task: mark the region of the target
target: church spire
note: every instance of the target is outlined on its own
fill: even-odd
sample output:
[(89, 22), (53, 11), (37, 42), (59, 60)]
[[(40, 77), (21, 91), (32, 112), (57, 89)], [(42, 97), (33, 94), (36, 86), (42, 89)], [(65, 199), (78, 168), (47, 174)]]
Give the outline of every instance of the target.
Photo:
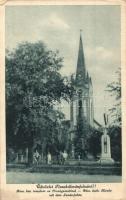
[(82, 83), (85, 81), (86, 75), (86, 70), (84, 56), (83, 45), (81, 32), (83, 31), (81, 29), (80, 32), (80, 40), (79, 45), (78, 58), (77, 63), (76, 78), (77, 83), (78, 81)]

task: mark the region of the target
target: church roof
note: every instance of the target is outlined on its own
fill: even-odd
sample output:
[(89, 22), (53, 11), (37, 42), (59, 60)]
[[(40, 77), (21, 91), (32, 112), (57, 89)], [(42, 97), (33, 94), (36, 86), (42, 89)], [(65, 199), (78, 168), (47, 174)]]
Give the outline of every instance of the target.
[(76, 79), (77, 83), (81, 81), (83, 84), (85, 82), (86, 76), (86, 69), (85, 62), (84, 53), (83, 46), (82, 37), (80, 33), (80, 36), (79, 48), (78, 55), (77, 66), (76, 75)]
[(102, 126), (99, 122), (94, 119), (93, 120), (94, 122), (97, 126), (102, 127)]

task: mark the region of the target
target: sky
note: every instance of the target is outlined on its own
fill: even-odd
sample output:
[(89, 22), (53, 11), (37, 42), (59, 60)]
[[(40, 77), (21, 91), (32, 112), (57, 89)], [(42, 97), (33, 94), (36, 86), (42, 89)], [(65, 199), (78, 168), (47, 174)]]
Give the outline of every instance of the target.
[[(113, 100), (109, 97), (110, 95), (105, 91), (107, 84), (115, 80), (116, 78), (116, 72), (121, 64), (120, 58), (121, 46), (121, 31), (120, 6), (96, 5), (53, 5), (44, 5), (40, 6), (6, 6), (5, 14), (6, 18), (6, 24), (5, 28), (6, 32), (6, 39), (5, 37), (6, 48), (11, 50), (17, 46), (19, 42), (27, 41), (31, 42), (42, 41), (46, 44), (49, 49), (54, 50), (59, 50), (61, 56), (64, 57), (64, 61), (63, 66), (61, 70), (61, 74), (68, 76), (76, 72), (78, 50), (80, 33), (80, 29), (82, 29), (82, 35), (85, 58), (86, 68), (92, 78), (93, 85), (94, 103), (94, 112), (95, 118), (99, 123), (103, 124), (103, 114), (106, 110), (112, 106)], [(69, 119), (69, 106), (66, 104), (62, 104), (66, 107), (62, 110), (64, 110), (67, 119)]]

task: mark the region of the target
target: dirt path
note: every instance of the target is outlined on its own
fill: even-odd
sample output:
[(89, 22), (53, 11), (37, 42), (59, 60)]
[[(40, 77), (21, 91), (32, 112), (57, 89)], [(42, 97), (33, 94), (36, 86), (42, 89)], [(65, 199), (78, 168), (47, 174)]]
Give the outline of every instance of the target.
[(44, 173), (38, 173), (20, 172), (7, 172), (7, 183), (10, 184), (24, 184), (47, 183), (90, 183), (88, 182), (93, 183), (117, 182), (121, 182), (121, 176), (109, 175), (90, 175), (72, 174), (54, 174), (48, 173), (50, 174)]

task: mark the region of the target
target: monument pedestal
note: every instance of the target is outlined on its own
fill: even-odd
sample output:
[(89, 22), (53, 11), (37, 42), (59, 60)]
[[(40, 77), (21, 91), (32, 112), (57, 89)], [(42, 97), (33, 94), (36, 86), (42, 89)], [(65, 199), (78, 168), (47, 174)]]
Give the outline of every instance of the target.
[(99, 161), (98, 162), (102, 164), (114, 164), (114, 161), (111, 157), (110, 153), (102, 153)]
[(114, 164), (114, 160), (111, 158), (103, 158), (105, 159), (101, 158), (99, 162), (98, 160), (99, 163), (104, 164)]

